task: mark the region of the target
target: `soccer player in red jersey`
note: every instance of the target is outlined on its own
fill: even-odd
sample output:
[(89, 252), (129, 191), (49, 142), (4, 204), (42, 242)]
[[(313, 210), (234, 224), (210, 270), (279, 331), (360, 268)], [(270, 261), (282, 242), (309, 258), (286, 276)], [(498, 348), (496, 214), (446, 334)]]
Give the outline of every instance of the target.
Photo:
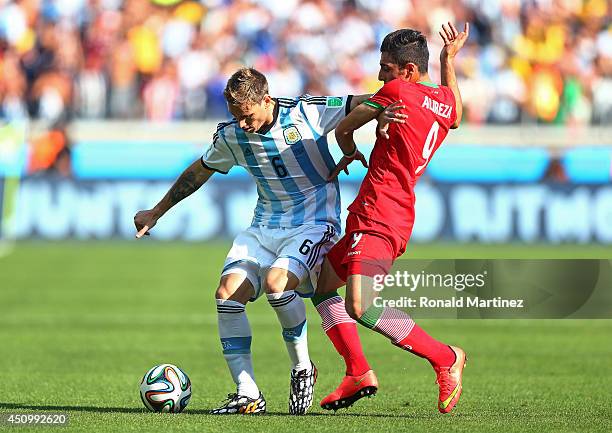
[[(396, 111), (395, 116), (402, 115), (404, 122), (391, 124), (378, 130), (376, 142), (370, 157), (369, 168), (356, 199), (349, 207), (345, 235), (328, 253), (319, 281), (315, 305), (323, 320), (323, 327), (347, 365), (346, 375), (339, 387), (320, 402), (323, 408), (336, 409), (349, 406), (362, 397), (376, 392), (378, 385), (376, 377), (364, 357), (354, 321), (389, 338), (393, 344), (428, 360), (435, 370), (439, 387), (438, 410), (443, 413), (449, 413), (459, 400), (462, 389), (462, 374), (466, 358), (463, 349), (441, 343), (427, 334), (403, 311), (394, 308), (374, 306), (373, 276), (388, 273), (394, 260), (404, 253), (414, 224), (415, 184), (450, 129), (457, 128), (462, 118), (462, 105), (453, 65), (454, 57), (468, 38), (469, 26), (459, 33), (450, 22), (439, 32), (445, 44), (440, 56), (442, 85), (432, 84), (427, 72), (429, 54), (425, 36), (416, 30), (404, 29), (389, 33), (382, 42), (379, 79), (385, 83), (379, 91), (350, 113), (336, 128), (336, 136), (344, 155), (331, 176), (336, 176), (354, 160), (365, 160), (353, 141), (353, 132), (382, 113)], [(346, 304), (335, 290), (346, 284)]]

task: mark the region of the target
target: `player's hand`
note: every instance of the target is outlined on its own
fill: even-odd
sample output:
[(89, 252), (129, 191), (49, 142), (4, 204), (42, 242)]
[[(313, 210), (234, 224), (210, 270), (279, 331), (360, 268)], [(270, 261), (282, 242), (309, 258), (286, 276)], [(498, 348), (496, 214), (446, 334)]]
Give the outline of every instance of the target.
[(138, 239), (146, 235), (150, 235), (149, 230), (153, 228), (156, 224), (158, 217), (153, 209), (137, 212), (134, 218), (134, 222), (137, 232), (135, 236)]
[(443, 25), (442, 30), (438, 32), (445, 44), (439, 57), (453, 59), (462, 48), (469, 36), (469, 23), (466, 22), (463, 31), (459, 32), (452, 23), (448, 22), (448, 24)]
[(348, 165), (352, 162), (356, 160), (360, 160), (364, 167), (368, 168), (368, 164), (366, 158), (361, 152), (357, 150), (355, 154), (352, 158), (347, 158), (346, 156), (342, 157), (337, 165), (328, 178), (328, 182), (338, 177), (339, 173), (343, 171), (347, 174), (349, 174)]
[(399, 113), (398, 111), (405, 108), (401, 99), (398, 101), (393, 103), (386, 107), (384, 111), (378, 116), (377, 121), (378, 122), (377, 129), (380, 135), (386, 139), (390, 139), (387, 132), (388, 130), (389, 124), (393, 122), (398, 123), (405, 123), (405, 120), (408, 116), (405, 114)]

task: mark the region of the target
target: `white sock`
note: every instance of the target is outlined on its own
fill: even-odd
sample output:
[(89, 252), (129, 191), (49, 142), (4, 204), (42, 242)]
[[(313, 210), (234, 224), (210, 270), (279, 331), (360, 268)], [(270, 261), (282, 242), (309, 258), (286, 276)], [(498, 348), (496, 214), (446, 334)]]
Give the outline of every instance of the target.
[(304, 302), (294, 291), (287, 291), (280, 293), (267, 294), (268, 301), (275, 311), (283, 330), (282, 334), (285, 341), (292, 364), (293, 370), (311, 370), (311, 364), (308, 351), (307, 333), (306, 314)]
[(250, 346), (252, 337), (251, 329), (245, 311), (245, 305), (235, 301), (217, 299), (218, 326), (224, 357), (231, 373), (233, 379), (237, 386), (237, 393), (252, 398), (259, 398), (259, 390), (255, 382)]

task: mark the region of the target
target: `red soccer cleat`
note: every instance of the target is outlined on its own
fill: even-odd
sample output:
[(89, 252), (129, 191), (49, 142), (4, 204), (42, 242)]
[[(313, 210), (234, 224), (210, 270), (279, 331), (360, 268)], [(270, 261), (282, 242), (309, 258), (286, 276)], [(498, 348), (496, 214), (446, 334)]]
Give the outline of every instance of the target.
[(335, 411), (342, 408), (346, 408), (351, 406), (358, 400), (367, 396), (372, 396), (376, 394), (378, 387), (378, 382), (373, 370), (369, 370), (361, 376), (345, 376), (338, 388), (322, 400), (320, 405), (323, 409)]
[(437, 378), (436, 382), (439, 386), (439, 391), (438, 408), (441, 413), (448, 413), (454, 408), (460, 397), (462, 390), (462, 375), (467, 359), (465, 352), (460, 347), (449, 346), (454, 352), (456, 356), (455, 362), (449, 367), (434, 368), (436, 372)]

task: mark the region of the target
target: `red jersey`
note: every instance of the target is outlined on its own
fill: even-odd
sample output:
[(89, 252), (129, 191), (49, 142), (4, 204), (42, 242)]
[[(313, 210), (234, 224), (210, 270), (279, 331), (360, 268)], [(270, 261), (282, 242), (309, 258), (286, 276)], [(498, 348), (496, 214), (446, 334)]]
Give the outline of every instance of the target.
[(362, 183), (358, 196), (348, 208), (350, 212), (361, 215), (397, 230), (407, 240), (410, 235), (414, 221), (414, 207), (415, 203), (414, 186), (427, 164), (446, 136), (450, 127), (456, 120), (455, 100), (452, 91), (448, 87), (427, 83), (412, 83), (399, 79), (387, 83), (365, 103), (381, 109), (401, 99), (406, 108), (400, 111), (408, 116), (405, 123), (390, 123), (388, 131), (388, 140), (378, 134), (369, 162), (369, 169)]

